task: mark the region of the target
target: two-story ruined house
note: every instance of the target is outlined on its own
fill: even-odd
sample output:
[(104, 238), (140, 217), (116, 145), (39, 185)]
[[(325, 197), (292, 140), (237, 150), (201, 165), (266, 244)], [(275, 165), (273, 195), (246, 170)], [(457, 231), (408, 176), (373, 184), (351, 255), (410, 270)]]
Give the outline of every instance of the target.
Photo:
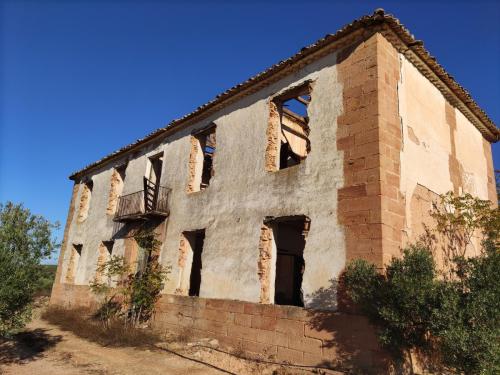
[[(162, 244), (160, 262), (173, 266), (154, 320), (155, 327), (172, 330), (188, 327), (198, 334), (218, 338), (221, 344), (240, 345), (248, 352), (268, 351), (279, 359), (312, 365), (341, 358), (369, 367), (378, 365), (380, 350), (364, 319), (336, 312), (336, 281), (348, 261), (361, 257), (381, 266), (422, 233), (434, 197), (448, 191), (469, 192), (484, 199), (496, 199), (491, 144), (499, 139), (499, 130), (462, 87), (435, 60), (396, 19), (380, 10), (361, 18), (220, 95), (184, 117), (78, 171), (70, 177), (74, 184), (51, 304), (87, 305), (93, 300), (88, 285), (98, 266), (112, 255), (121, 255), (139, 268), (146, 258), (131, 234), (142, 226), (154, 227)], [(319, 316), (315, 311), (332, 310)]]

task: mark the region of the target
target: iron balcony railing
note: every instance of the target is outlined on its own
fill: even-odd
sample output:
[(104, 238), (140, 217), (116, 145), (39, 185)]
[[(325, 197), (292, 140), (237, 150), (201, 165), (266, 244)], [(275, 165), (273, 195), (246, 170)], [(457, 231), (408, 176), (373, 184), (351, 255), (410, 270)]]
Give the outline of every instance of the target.
[(117, 209), (113, 220), (119, 222), (142, 219), (145, 219), (149, 217), (165, 217), (169, 215), (168, 200), (170, 189), (155, 184), (146, 178), (144, 178), (144, 189), (130, 194), (123, 195), (118, 198)]

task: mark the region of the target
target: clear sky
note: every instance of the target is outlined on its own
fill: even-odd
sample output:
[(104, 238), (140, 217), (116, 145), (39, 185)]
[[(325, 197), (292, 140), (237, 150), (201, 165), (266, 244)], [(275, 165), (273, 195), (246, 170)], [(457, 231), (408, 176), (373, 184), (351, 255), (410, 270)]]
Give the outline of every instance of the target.
[[(496, 124), (500, 124), (500, 1), (355, 1), (175, 1), (18, 1), (0, 0), (0, 201), (22, 202), (34, 212), (61, 222), (60, 240), (68, 208), (72, 183), (67, 179), (71, 173), (187, 113), (221, 92), (289, 56), (328, 33), (333, 33), (349, 22), (380, 7), (397, 16), (455, 78), (467, 89)], [(495, 166), (500, 166), (500, 145), (494, 145)]]

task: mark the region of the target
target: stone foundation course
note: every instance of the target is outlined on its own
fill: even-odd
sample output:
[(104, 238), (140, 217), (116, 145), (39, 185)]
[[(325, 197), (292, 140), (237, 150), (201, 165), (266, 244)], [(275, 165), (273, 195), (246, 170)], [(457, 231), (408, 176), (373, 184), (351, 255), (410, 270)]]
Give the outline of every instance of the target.
[(155, 329), (164, 331), (189, 333), (196, 337), (216, 338), (221, 346), (229, 350), (240, 349), (249, 354), (258, 354), (274, 361), (290, 363), (297, 365), (314, 366), (336, 369), (356, 369), (371, 373), (386, 373), (387, 365), (387, 357), (379, 345), (373, 328), (363, 316), (349, 314), (317, 311), (297, 307), (272, 305), (229, 300), (209, 299), (170, 295), (164, 295), (158, 303), (153, 325)]
[[(221, 349), (229, 351), (238, 350), (251, 357), (256, 354), (273, 362), (327, 368), (338, 370), (356, 370), (365, 373), (386, 374), (390, 359), (380, 346), (373, 328), (363, 316), (353, 314), (311, 310), (298, 307), (263, 304), (232, 300), (212, 299), (172, 295), (162, 295), (158, 303), (151, 327), (160, 332), (189, 335), (195, 338), (204, 338), (217, 339)], [(71, 308), (96, 306), (96, 301), (88, 287), (68, 284), (59, 284), (53, 291), (50, 304)]]

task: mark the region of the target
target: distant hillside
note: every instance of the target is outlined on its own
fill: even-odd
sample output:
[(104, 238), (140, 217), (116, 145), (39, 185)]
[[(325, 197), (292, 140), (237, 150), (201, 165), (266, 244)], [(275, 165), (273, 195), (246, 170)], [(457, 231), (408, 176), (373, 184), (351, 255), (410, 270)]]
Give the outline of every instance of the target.
[(36, 296), (50, 296), (52, 287), (57, 269), (57, 265), (41, 265), (42, 269), (42, 275), (36, 292)]

